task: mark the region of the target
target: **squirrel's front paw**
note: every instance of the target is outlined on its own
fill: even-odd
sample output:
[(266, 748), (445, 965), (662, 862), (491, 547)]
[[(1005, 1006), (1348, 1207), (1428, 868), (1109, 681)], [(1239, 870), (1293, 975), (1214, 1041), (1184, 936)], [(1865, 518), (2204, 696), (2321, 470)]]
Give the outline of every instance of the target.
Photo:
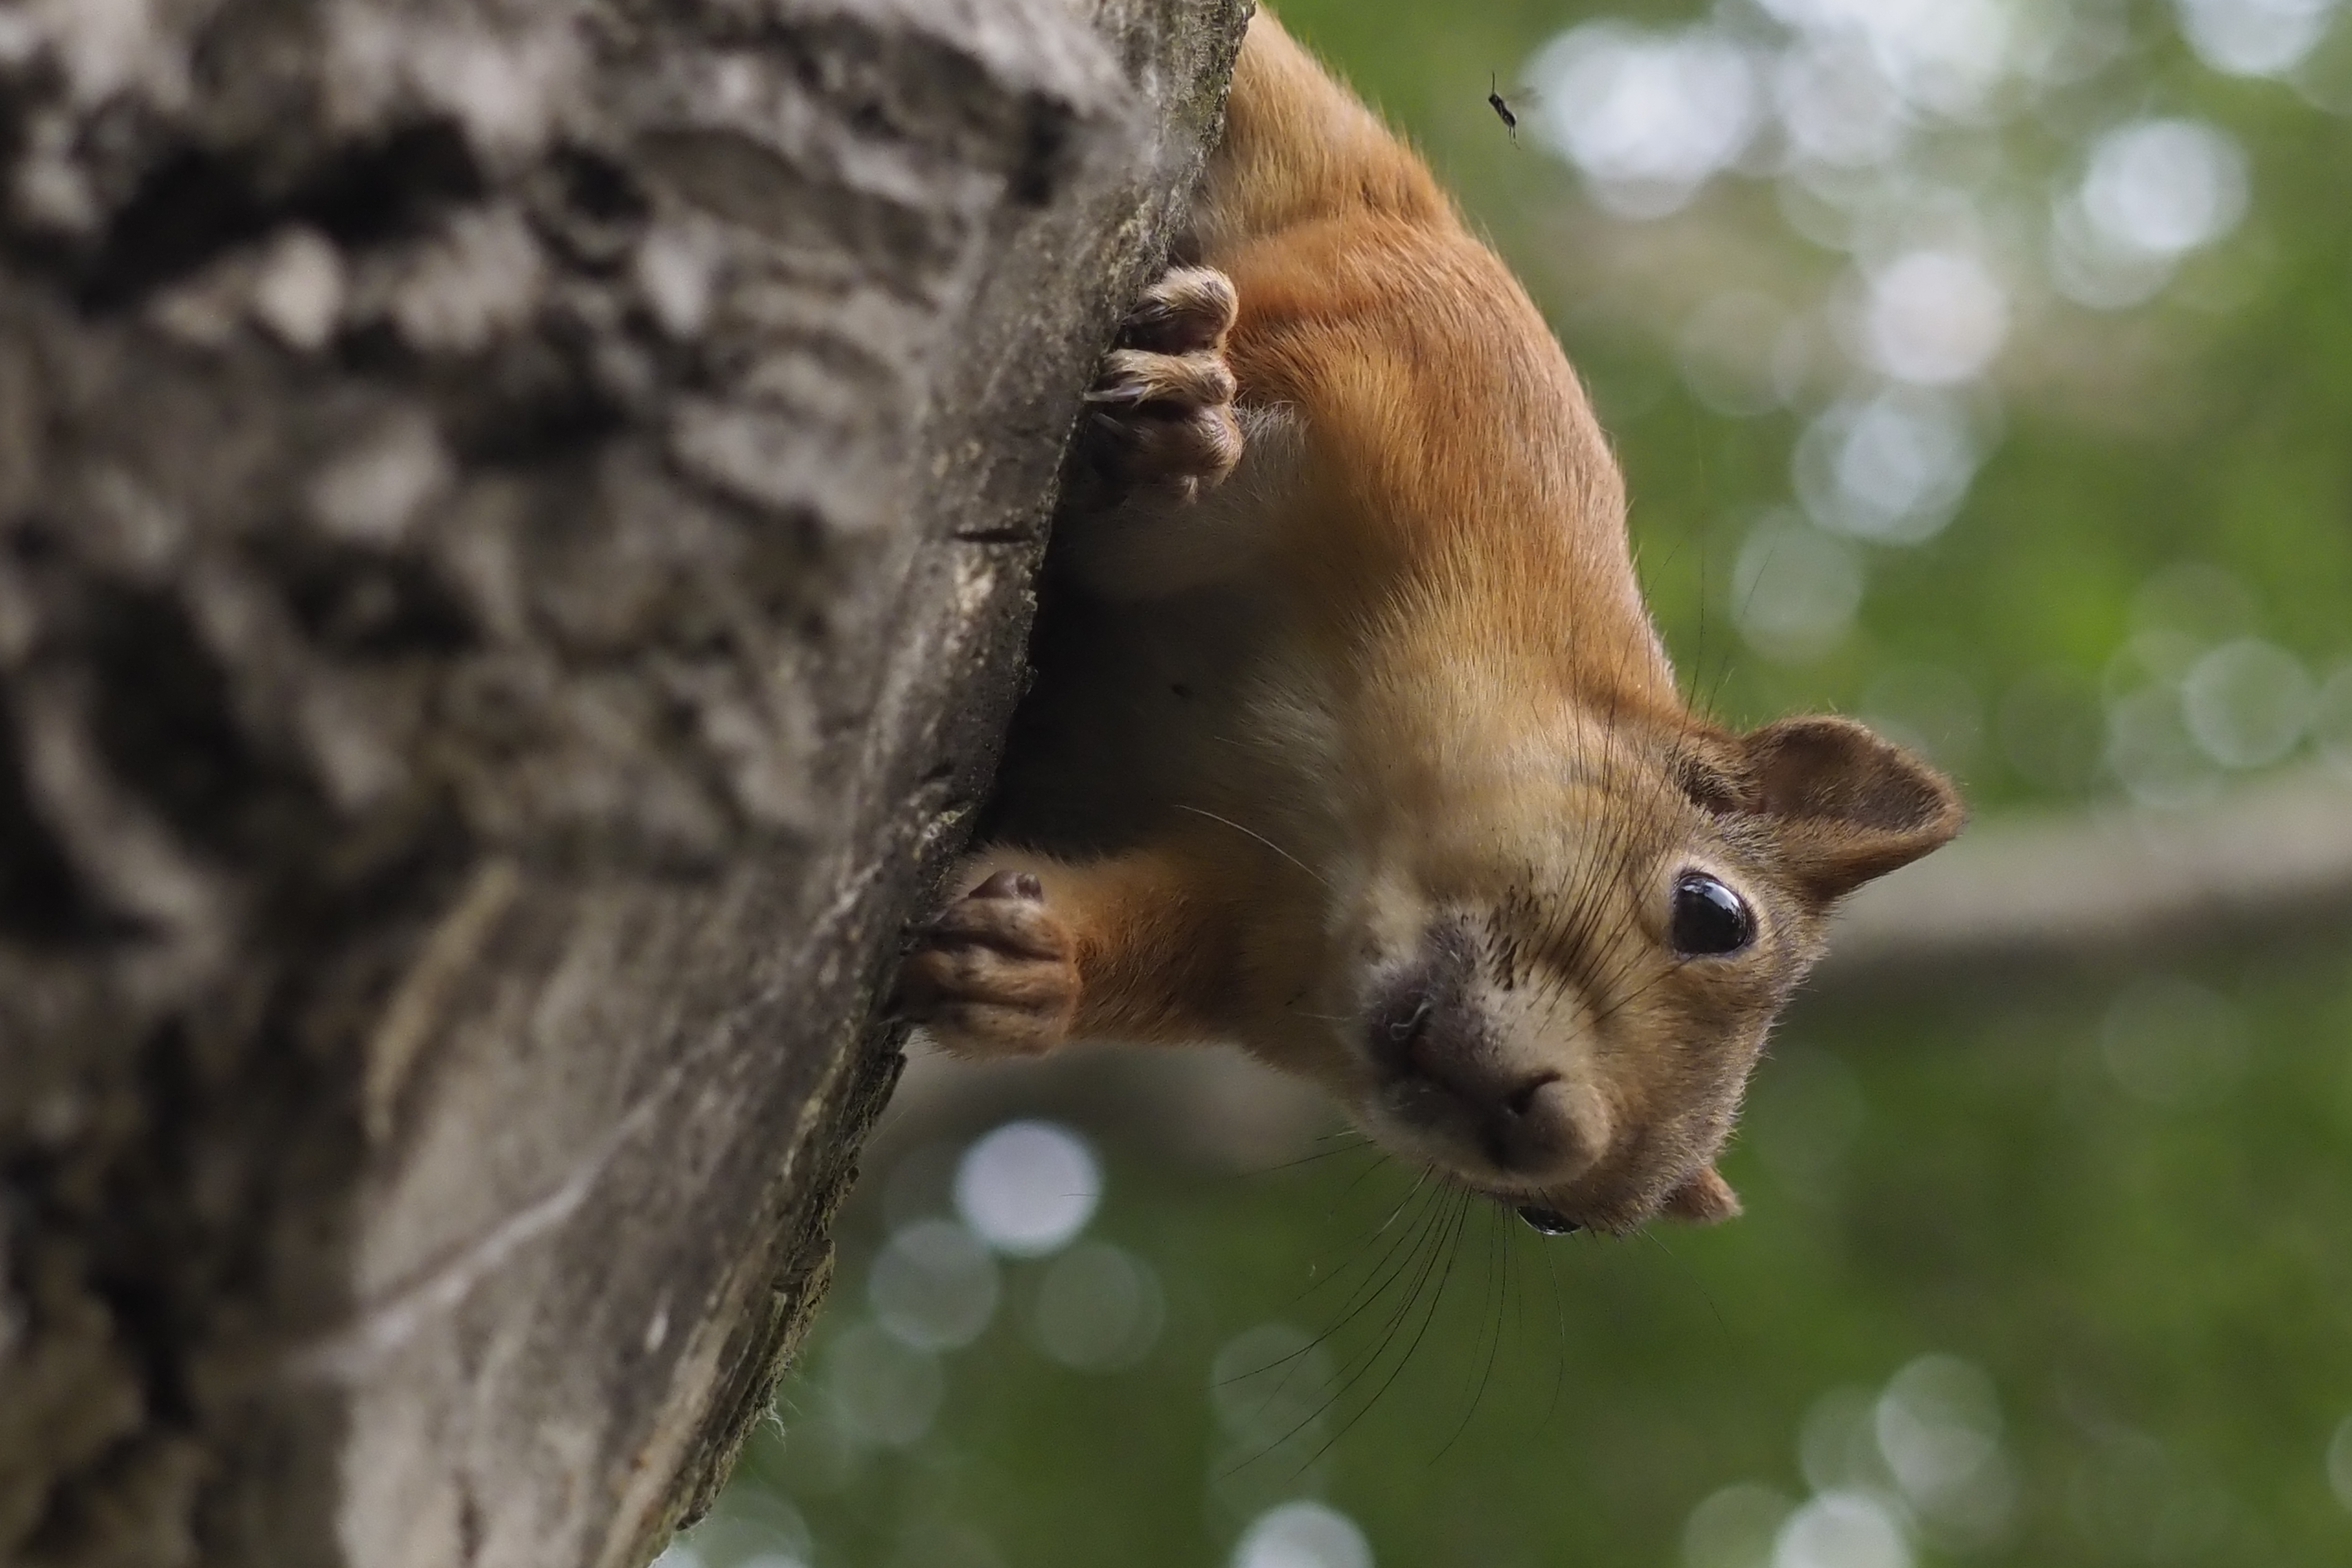
[(898, 1005), (950, 1052), (978, 1056), (1034, 1055), (1050, 1049), (1068, 1037), (1081, 990), (1074, 939), (1046, 901), (1036, 876), (1000, 869), (956, 901), (927, 926), (901, 968)]
[(1173, 268), (1139, 300), (1122, 325), (1118, 345), (1107, 356), (1088, 397), (1098, 464), (1111, 481), (1123, 486), (1159, 484), (1188, 496), (1223, 479), (1240, 460), (1244, 439), (1233, 408), (1236, 384), (1223, 354), (1224, 341), (1237, 316), (1237, 300), (1232, 281), (1222, 272), (1209, 268)]

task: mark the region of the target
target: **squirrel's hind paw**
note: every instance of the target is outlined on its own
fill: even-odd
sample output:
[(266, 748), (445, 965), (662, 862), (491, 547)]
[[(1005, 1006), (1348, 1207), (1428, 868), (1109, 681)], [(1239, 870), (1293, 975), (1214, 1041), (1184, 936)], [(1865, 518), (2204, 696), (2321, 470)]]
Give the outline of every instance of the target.
[(923, 1025), (944, 1049), (972, 1056), (1034, 1055), (1066, 1040), (1076, 1015), (1080, 984), (1073, 940), (1067, 928), (1046, 902), (1035, 876), (1006, 870), (997, 872), (949, 907), (924, 929), (900, 970), (897, 1005), (903, 1015)]
[(1157, 483), (1188, 496), (1222, 480), (1240, 460), (1244, 439), (1233, 408), (1236, 384), (1223, 349), (1238, 310), (1231, 279), (1213, 268), (1176, 268), (1146, 291), (1123, 323), (1118, 346), (1108, 353), (1088, 398), (1099, 464), (1108, 478), (1121, 487)]

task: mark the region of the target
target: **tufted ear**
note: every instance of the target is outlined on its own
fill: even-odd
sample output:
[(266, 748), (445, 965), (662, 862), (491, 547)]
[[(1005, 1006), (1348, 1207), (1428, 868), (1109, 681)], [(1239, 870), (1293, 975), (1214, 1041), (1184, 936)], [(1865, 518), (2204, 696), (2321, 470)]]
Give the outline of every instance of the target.
[(1931, 851), (1958, 833), (1966, 812), (1952, 784), (1934, 769), (1853, 721), (1826, 715), (1781, 720), (1749, 732), (1741, 743), (1757, 795), (1755, 809), (1770, 820), (1785, 862), (1801, 889), (1822, 908), (1852, 889)]
[(1742, 1206), (1737, 1194), (1712, 1164), (1704, 1167), (1666, 1197), (1662, 1212), (1667, 1216), (1694, 1223), (1715, 1224), (1738, 1215)]

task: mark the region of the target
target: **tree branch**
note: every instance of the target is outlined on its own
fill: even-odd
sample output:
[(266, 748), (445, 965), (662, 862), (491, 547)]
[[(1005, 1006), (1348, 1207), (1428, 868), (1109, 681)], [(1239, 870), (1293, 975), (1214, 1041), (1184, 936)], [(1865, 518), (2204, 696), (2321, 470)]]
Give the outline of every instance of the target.
[(1810, 987), (1824, 991), (1904, 984), (1994, 971), (2047, 970), (2190, 947), (2245, 942), (2280, 931), (2336, 927), (2352, 920), (2352, 778), (2322, 766), (2247, 784), (2199, 809), (2117, 808), (2090, 814), (1991, 819), (1969, 830), (1951, 847), (1859, 891), (1839, 913), (1827, 959)]

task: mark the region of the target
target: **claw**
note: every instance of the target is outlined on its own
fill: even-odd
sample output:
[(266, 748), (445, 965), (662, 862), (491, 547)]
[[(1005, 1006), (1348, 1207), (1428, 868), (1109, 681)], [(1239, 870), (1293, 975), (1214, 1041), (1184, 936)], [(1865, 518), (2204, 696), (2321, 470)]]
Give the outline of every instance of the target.
[(1231, 281), (1223, 273), (1205, 268), (1178, 268), (1149, 290), (1131, 311), (1087, 400), (1092, 409), (1088, 422), (1104, 471), (1119, 485), (1155, 484), (1185, 500), (1224, 479), (1239, 460), (1243, 438), (1233, 411), (1236, 383), (1222, 351), (1238, 306)]
[(1033, 873), (1005, 868), (992, 873), (924, 926), (901, 968), (891, 1003), (898, 1015), (924, 1025), (949, 1049), (971, 1055), (1035, 1054), (1066, 1039), (1076, 1015), (1080, 982), (1070, 932), (1045, 900), (1043, 882)]
[(1008, 869), (996, 871), (966, 896), (977, 899), (1017, 898), (1031, 900), (1039, 900), (1043, 895), (1042, 884), (1034, 874)]

